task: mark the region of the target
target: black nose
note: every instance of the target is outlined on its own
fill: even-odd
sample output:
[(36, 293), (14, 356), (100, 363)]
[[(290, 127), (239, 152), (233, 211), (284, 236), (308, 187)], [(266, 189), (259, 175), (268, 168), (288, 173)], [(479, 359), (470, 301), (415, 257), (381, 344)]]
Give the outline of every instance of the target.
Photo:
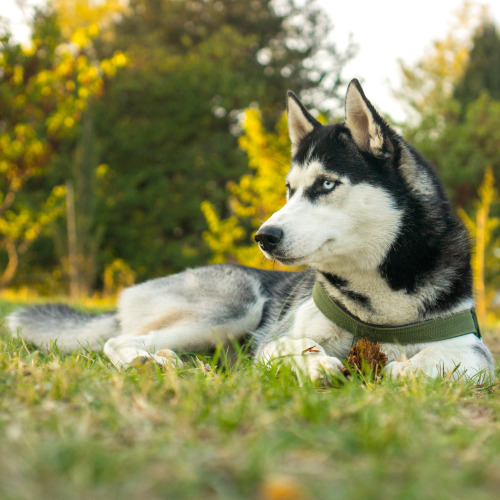
[(277, 227), (270, 226), (262, 228), (255, 234), (254, 239), (264, 251), (270, 252), (275, 249), (281, 240), (283, 236), (283, 231)]

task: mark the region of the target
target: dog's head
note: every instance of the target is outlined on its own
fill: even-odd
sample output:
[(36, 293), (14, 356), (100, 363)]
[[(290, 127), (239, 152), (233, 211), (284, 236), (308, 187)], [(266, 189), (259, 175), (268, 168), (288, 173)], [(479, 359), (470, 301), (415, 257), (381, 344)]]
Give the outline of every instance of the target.
[(286, 265), (306, 264), (321, 269), (340, 263), (346, 265), (352, 264), (370, 267), (379, 265), (394, 241), (401, 227), (402, 209), (398, 194), (402, 189), (397, 167), (401, 154), (397, 133), (386, 124), (366, 97), (358, 81), (354, 79), (348, 87), (345, 104), (345, 122), (324, 127), (314, 119), (295, 95), (289, 91), (287, 103), (289, 133), (292, 146), (292, 164), (286, 180), (288, 191), (286, 205), (260, 227), (255, 238), (265, 256)]

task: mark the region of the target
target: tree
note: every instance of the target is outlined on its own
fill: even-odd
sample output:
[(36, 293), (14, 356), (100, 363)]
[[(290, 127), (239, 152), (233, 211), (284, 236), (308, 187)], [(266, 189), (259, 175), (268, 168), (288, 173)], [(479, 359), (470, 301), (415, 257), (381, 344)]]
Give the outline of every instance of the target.
[(57, 15), (63, 39), (70, 40), (78, 30), (87, 30), (92, 27), (98, 27), (101, 37), (106, 37), (111, 36), (111, 26), (115, 17), (119, 15), (125, 9), (125, 3), (121, 0), (50, 0), (50, 6)]
[[(199, 208), (202, 200), (209, 200), (221, 215), (226, 216), (226, 184), (239, 178), (246, 171), (245, 158), (237, 143), (241, 111), (257, 101), (265, 124), (274, 123), (282, 112), (286, 90), (290, 87), (304, 92), (330, 82), (330, 95), (334, 97), (340, 80), (340, 69), (351, 53), (341, 54), (328, 42), (330, 27), (323, 13), (310, 2), (300, 9), (291, 1), (281, 2), (278, 11), (270, 0), (221, 2), (216, 0), (182, 2), (170, 0), (134, 0), (117, 24), (114, 42), (99, 45), (103, 54), (126, 48), (130, 63), (109, 86), (96, 106), (95, 131), (100, 150), (100, 161), (109, 167), (102, 181), (104, 196), (99, 202), (98, 212), (104, 228), (101, 263), (123, 258), (141, 278), (177, 271), (187, 266), (201, 264), (208, 258), (209, 252), (200, 235), (207, 226)], [(317, 62), (319, 57), (331, 63), (328, 72)]]
[[(56, 15), (49, 9), (35, 11), (31, 43), (25, 47), (11, 41), (9, 33), (3, 35), (0, 48), (0, 175), (1, 196), (0, 217), (0, 243), (5, 252), (3, 274), (0, 278), (0, 286), (5, 286), (12, 280), (19, 264), (19, 256), (25, 253), (49, 224), (63, 212), (65, 187), (57, 182), (41, 190), (36, 186), (43, 182), (42, 176), (73, 137), (90, 98), (101, 92), (103, 85), (103, 68), (94, 64), (79, 50), (82, 42), (82, 32), (68, 44), (62, 43)], [(103, 67), (112, 72), (118, 61), (106, 61)]]
[(261, 111), (254, 109), (247, 109), (243, 126), (244, 134), (239, 140), (240, 147), (248, 154), (248, 163), (251, 171), (243, 175), (238, 182), (229, 184), (229, 203), (231, 215), (223, 220), (219, 217), (213, 204), (208, 201), (203, 202), (202, 209), (210, 229), (202, 234), (213, 253), (212, 262), (216, 263), (230, 261), (250, 266), (273, 269), (282, 266), (264, 259), (252, 237), (261, 224), (286, 202), (286, 192), (284, 180), (289, 167), (290, 157), (290, 148), (286, 118), (286, 113), (282, 116), (273, 132), (267, 132), (262, 123)]
[(497, 195), (494, 185), (494, 176), (491, 168), (487, 168), (478, 193), (478, 199), (474, 204), (474, 214), (471, 218), (463, 209), (458, 210), (460, 215), (469, 230), (474, 242), (472, 257), (472, 265), (474, 277), (476, 308), (478, 318), (481, 324), (487, 324), (487, 307), (497, 289), (490, 286), (487, 294), (486, 285), (498, 284), (500, 268), (495, 252), (498, 248), (498, 238), (494, 237), (495, 230), (500, 226), (500, 219), (489, 214)]
[(500, 101), (500, 37), (494, 24), (490, 21), (486, 21), (478, 27), (472, 41), (472, 45), (463, 74), (459, 79), (455, 86), (453, 94), (455, 99), (460, 103), (463, 110), (466, 110), (468, 105), (479, 98), (483, 93), (487, 93), (494, 100)]
[[(238, 86), (240, 93), (237, 98), (226, 90), (218, 95), (224, 101), (219, 104), (229, 112), (233, 109), (244, 109), (250, 102), (258, 102), (266, 120), (273, 117), (273, 124), (281, 114), (285, 91), (292, 87), (297, 94), (307, 89), (306, 100), (324, 112), (325, 100), (338, 98), (339, 87), (342, 83), (341, 74), (344, 64), (352, 57), (354, 50), (351, 43), (342, 54), (331, 40), (332, 24), (324, 11), (318, 7), (315, 0), (300, 1), (284, 0), (277, 2), (273, 0), (233, 0), (226, 2), (215, 0), (192, 0), (188, 2), (173, 0), (131, 0), (128, 9), (116, 26), (116, 40), (110, 47), (128, 52), (136, 64), (151, 62), (165, 51), (171, 56), (187, 56), (198, 47), (214, 45), (210, 40), (218, 41), (217, 61), (223, 62), (225, 52), (238, 52), (245, 58), (232, 68), (235, 73), (233, 82), (247, 82)], [(231, 45), (233, 39), (231, 32), (238, 35), (242, 44)]]
[[(243, 109), (258, 102), (264, 124), (273, 124), (281, 114), (286, 88), (293, 87), (307, 101), (321, 104), (323, 95), (335, 96), (341, 80), (341, 68), (352, 52), (350, 48), (341, 54), (329, 40), (331, 27), (328, 20), (312, 1), (297, 5), (294, 1), (236, 0), (225, 2), (214, 0), (132, 0), (123, 11), (116, 0), (97, 2), (90, 0), (51, 0), (55, 34), (39, 34), (40, 41), (52, 43), (48, 67), (55, 70), (63, 53), (68, 55), (66, 66), (77, 72), (60, 79), (68, 95), (64, 98), (66, 115), (58, 115), (68, 127), (53, 141), (41, 138), (53, 148), (35, 181), (24, 183), (23, 198), (40, 207), (55, 185), (66, 192), (66, 219), (50, 223), (50, 235), (39, 239), (23, 261), (27, 269), (54, 269), (56, 253), (71, 278), (73, 293), (87, 293), (104, 273), (107, 290), (116, 272), (142, 279), (203, 263), (210, 255), (200, 235), (207, 226), (199, 205), (208, 199), (223, 218), (228, 213), (226, 184), (239, 178), (246, 169), (245, 154), (237, 147)], [(97, 84), (86, 89), (78, 72), (86, 67)], [(74, 115), (69, 115), (76, 97), (80, 100)]]
[(467, 107), (462, 119), (458, 111), (454, 118), (448, 120), (440, 133), (435, 136), (426, 136), (415, 145), (438, 167), (448, 192), (456, 205), (468, 208), (476, 197), (477, 191), (484, 175), (485, 170), (489, 165), (492, 169), (496, 178), (500, 177), (500, 154), (498, 148), (500, 141), (500, 102), (493, 100), (485, 93), (478, 99), (472, 102)]
[[(239, 145), (247, 154), (250, 171), (244, 174), (237, 183), (228, 184), (230, 215), (224, 219), (219, 216), (215, 207), (208, 201), (203, 202), (202, 207), (209, 229), (202, 234), (212, 251), (212, 263), (228, 262), (227, 261), (260, 268), (290, 270), (290, 267), (283, 267), (279, 263), (266, 260), (253, 240), (253, 236), (262, 223), (285, 204), (286, 200), (285, 178), (290, 166), (290, 143), (286, 116), (283, 112), (273, 131), (267, 131), (264, 126), (260, 109), (246, 109), (243, 124), (243, 134), (239, 140)], [(325, 118), (321, 115), (317, 118), (323, 123)]]

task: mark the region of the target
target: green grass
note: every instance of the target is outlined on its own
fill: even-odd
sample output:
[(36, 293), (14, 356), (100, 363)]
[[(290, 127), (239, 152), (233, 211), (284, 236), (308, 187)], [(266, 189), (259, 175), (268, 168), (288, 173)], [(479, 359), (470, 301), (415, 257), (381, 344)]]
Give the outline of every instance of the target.
[[(470, 384), (443, 380), (370, 383), (357, 378), (333, 388), (300, 387), (292, 375), (283, 369), (278, 373), (254, 367), (242, 353), (234, 365), (208, 360), (209, 365), (190, 363), (186, 369), (162, 371), (153, 364), (118, 372), (102, 355), (43, 353), (4, 334), (0, 338), (0, 499), (146, 498), (189, 499), (337, 499), (497, 498), (500, 487), (500, 399), (495, 389), (479, 389)], [(0, 316), (12, 308), (12, 304), (0, 303)]]

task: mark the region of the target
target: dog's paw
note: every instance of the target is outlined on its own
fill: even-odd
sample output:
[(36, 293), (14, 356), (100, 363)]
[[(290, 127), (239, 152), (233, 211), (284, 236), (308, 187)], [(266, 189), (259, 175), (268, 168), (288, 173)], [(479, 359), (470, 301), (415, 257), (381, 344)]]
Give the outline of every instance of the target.
[(417, 373), (417, 368), (408, 361), (393, 361), (384, 367), (384, 373), (390, 378), (394, 379), (408, 376)]
[(303, 370), (309, 379), (314, 382), (327, 383), (331, 377), (337, 373), (340, 373), (343, 367), (343, 363), (338, 358), (325, 355), (318, 355), (316, 356), (305, 356)]
[(167, 349), (163, 349), (156, 352), (152, 357), (159, 365), (165, 366), (169, 365), (176, 367), (182, 367), (183, 363), (174, 351)]
[(162, 350), (158, 351), (154, 354), (140, 355), (133, 359), (131, 366), (139, 366), (143, 365), (147, 363), (155, 363), (163, 367), (182, 367), (183, 363), (180, 359), (175, 352), (167, 349)]

